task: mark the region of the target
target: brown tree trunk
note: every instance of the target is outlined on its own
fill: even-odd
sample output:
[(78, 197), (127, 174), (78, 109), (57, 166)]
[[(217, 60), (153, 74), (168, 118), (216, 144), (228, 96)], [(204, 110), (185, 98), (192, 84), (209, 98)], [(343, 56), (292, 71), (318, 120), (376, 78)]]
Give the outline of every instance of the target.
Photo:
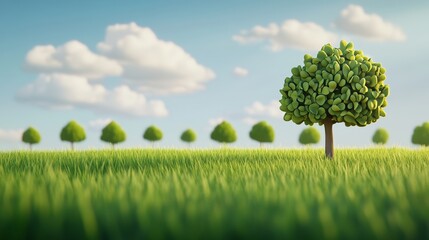
[(325, 133), (325, 156), (330, 159), (332, 159), (334, 158), (334, 154), (333, 135), (333, 121), (330, 119), (326, 119), (324, 123)]
[(71, 142), (71, 150), (74, 151), (74, 142)]
[(32, 151), (32, 144), (29, 144), (30, 148), (30, 151)]

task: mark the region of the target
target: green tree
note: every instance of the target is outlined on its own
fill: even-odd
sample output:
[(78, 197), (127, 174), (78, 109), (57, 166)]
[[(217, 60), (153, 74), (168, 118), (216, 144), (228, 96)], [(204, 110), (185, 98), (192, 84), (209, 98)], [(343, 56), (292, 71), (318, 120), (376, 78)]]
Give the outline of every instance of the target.
[(375, 62), (360, 50), (355, 50), (352, 42), (341, 40), (339, 48), (335, 48), (328, 44), (324, 45), (315, 58), (308, 54), (304, 54), (304, 65), (291, 68), (292, 76), (285, 78), (284, 85), (280, 91), (281, 95), (281, 111), (285, 112), (284, 121), (292, 121), (297, 124), (312, 125), (316, 123), (325, 126), (325, 155), (329, 158), (334, 158), (333, 135), (333, 124), (342, 122), (347, 126), (365, 126), (378, 120), (386, 115), (384, 109), (387, 105), (387, 97), (389, 93), (389, 86), (385, 84), (386, 71), (380, 63)]
[(235, 130), (231, 124), (226, 121), (223, 121), (215, 127), (211, 134), (211, 139), (220, 143), (224, 143), (224, 144), (228, 143), (232, 143), (236, 141), (237, 139), (236, 131)]
[(22, 135), (22, 141), (25, 143), (29, 144), (30, 150), (32, 150), (32, 145), (40, 143), (41, 139), (41, 137), (39, 133), (35, 128), (31, 127), (29, 127)]
[(429, 122), (426, 122), (421, 125), (422, 126), (417, 126), (414, 130), (412, 137), (412, 143), (418, 145), (425, 146), (429, 146)]
[(383, 145), (387, 143), (389, 138), (389, 134), (387, 130), (383, 128), (380, 128), (376, 130), (372, 138), (373, 143)]
[(188, 143), (189, 145), (193, 142), (196, 141), (197, 136), (195, 132), (191, 129), (188, 129), (184, 131), (181, 136), (181, 140)]
[(83, 128), (75, 121), (70, 121), (62, 130), (60, 136), (60, 137), (62, 141), (66, 141), (71, 143), (71, 149), (74, 150), (74, 143), (84, 141), (86, 138), (86, 134), (84, 128)]
[(274, 128), (265, 121), (260, 121), (262, 122), (259, 122), (254, 125), (249, 133), (250, 138), (260, 143), (260, 146), (262, 146), (262, 143), (273, 143), (275, 136)]
[(299, 142), (304, 145), (316, 144), (319, 143), (320, 139), (320, 134), (318, 130), (316, 128), (312, 127), (308, 127), (302, 131), (299, 137)]
[(125, 141), (126, 139), (126, 134), (125, 132), (119, 124), (114, 121), (112, 121), (102, 129), (102, 133), (100, 139), (105, 142), (110, 143), (112, 146), (113, 149), (116, 143), (117, 144)]
[(152, 147), (153, 147), (156, 141), (160, 141), (163, 137), (163, 134), (161, 130), (155, 126), (154, 125), (150, 125), (145, 131), (143, 135), (143, 137), (144, 139), (149, 141), (152, 143)]

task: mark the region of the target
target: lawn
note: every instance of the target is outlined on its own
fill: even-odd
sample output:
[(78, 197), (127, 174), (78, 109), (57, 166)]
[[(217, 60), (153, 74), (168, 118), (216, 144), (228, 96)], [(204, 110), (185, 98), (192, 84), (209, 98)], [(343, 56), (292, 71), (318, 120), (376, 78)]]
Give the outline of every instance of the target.
[(334, 161), (325, 159), (322, 149), (271, 150), (255, 149), (180, 150), (166, 149), (156, 149), (101, 151), (0, 152), (0, 239), (176, 239), (234, 239), (238, 238), (259, 239), (429, 239), (429, 149), (369, 148), (365, 149), (338, 149)]

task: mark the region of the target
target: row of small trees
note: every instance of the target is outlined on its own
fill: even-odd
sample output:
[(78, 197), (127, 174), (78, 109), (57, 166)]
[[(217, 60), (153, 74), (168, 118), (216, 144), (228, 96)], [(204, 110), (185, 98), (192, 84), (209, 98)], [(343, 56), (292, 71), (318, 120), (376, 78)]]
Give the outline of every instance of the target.
[[(60, 135), (60, 140), (68, 142), (71, 144), (71, 149), (74, 150), (74, 144), (80, 142), (84, 141), (86, 138), (86, 134), (84, 128), (75, 121), (70, 121), (67, 125), (62, 128)], [(100, 138), (103, 141), (111, 144), (113, 149), (116, 144), (126, 141), (126, 133), (119, 124), (114, 121), (112, 121), (102, 129), (102, 132)], [(40, 143), (41, 139), (40, 133), (33, 127), (29, 127), (22, 135), (22, 142), (29, 144), (31, 150), (33, 145)], [(163, 134), (161, 130), (155, 126), (152, 125), (147, 128), (143, 134), (143, 139), (150, 141), (153, 146), (155, 142), (159, 141), (163, 138)], [(194, 142), (196, 139), (196, 133), (191, 129), (187, 129), (182, 133), (181, 138), (182, 141), (190, 143)]]
[[(71, 143), (71, 148), (74, 149), (74, 144), (86, 140), (86, 135), (85, 130), (75, 121), (70, 121), (66, 126), (62, 128), (60, 135), (60, 140)], [(272, 143), (275, 138), (275, 133), (273, 127), (263, 120), (255, 124), (249, 133), (249, 137), (262, 145), (264, 143)], [(100, 139), (105, 142), (110, 143), (113, 147), (117, 144), (126, 141), (126, 133), (118, 123), (112, 121), (102, 129), (102, 133)], [(232, 143), (237, 140), (237, 135), (235, 130), (231, 124), (226, 121), (223, 121), (215, 127), (210, 136), (212, 140), (225, 144)], [(412, 143), (425, 146), (429, 146), (429, 121), (415, 128), (412, 138)], [(315, 127), (308, 127), (302, 131), (299, 137), (299, 142), (304, 145), (317, 144), (320, 140), (320, 133)], [(151, 125), (143, 132), (143, 138), (153, 144), (163, 139), (163, 132), (158, 127)], [(22, 134), (22, 141), (30, 145), (30, 150), (34, 144), (38, 144), (41, 140), (41, 135), (35, 128), (30, 127)], [(380, 128), (374, 134), (372, 140), (374, 144), (386, 144), (389, 138), (389, 135), (386, 129)], [(189, 144), (197, 140), (197, 134), (191, 129), (186, 129), (181, 135), (180, 139)]]

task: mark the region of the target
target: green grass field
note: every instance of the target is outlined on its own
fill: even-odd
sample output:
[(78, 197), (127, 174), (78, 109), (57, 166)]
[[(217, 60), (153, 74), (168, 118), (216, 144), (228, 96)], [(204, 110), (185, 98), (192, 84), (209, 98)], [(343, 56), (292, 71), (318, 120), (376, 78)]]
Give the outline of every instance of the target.
[(272, 150), (222, 149), (212, 150), (138, 150), (59, 152), (0, 152), (0, 239), (158, 239), (234, 239), (238, 238), (285, 239), (429, 239), (429, 149), (413, 150), (409, 149), (371, 148), (367, 149), (341, 149), (336, 151), (335, 161), (325, 160), (322, 149)]

